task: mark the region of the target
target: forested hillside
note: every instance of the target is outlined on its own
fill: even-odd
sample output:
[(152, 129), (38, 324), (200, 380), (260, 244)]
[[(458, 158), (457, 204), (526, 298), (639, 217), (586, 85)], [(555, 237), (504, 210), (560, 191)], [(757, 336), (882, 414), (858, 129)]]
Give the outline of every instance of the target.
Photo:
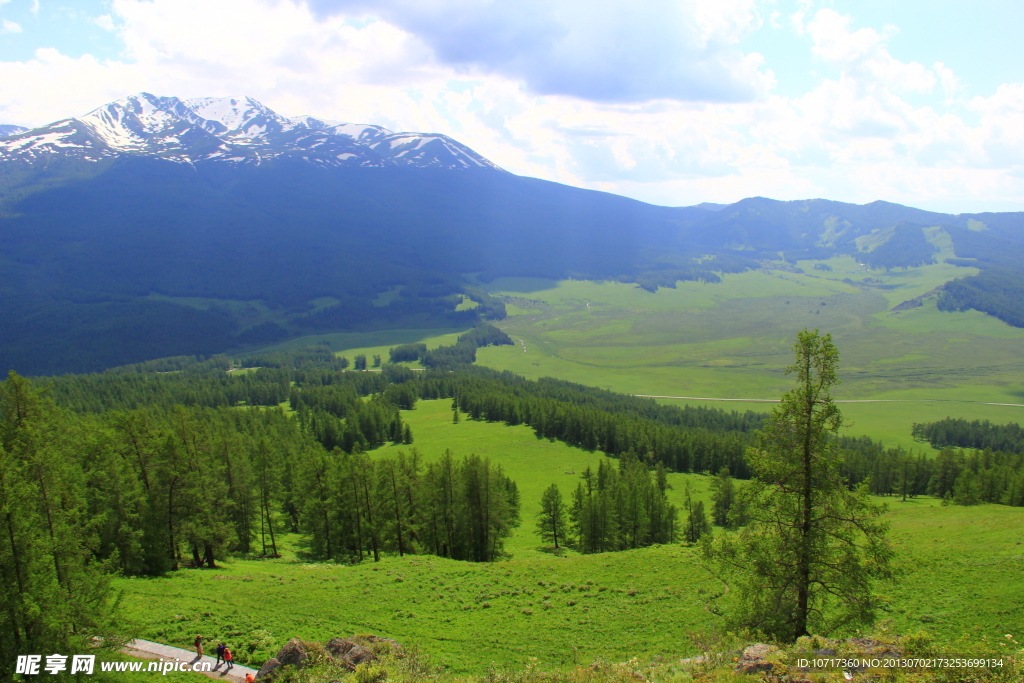
[[(519, 486), (484, 455), (448, 452), (427, 462), (417, 450), (416, 436), (402, 418), (421, 399), (451, 399), (453, 418), (530, 425), (539, 438), (558, 440), (619, 459), (582, 472), (576, 490), (569, 491), (560, 539), (584, 553), (616, 551), (700, 537), (707, 522), (702, 507), (686, 501), (685, 520), (665, 496), (669, 472), (717, 474), (712, 513), (718, 524), (742, 524), (742, 514), (728, 510), (734, 497), (729, 472), (741, 480), (750, 476), (747, 450), (766, 421), (763, 414), (665, 406), (650, 400), (552, 379), (534, 380), (470, 365), (477, 347), (509, 341), (500, 331), (484, 325), (437, 352), (438, 367), (417, 372), (399, 363), (387, 363), (377, 372), (349, 370), (326, 346), (232, 361), (222, 358), (170, 358), (93, 374), (27, 380), (12, 373), (0, 387), (2, 408), (0, 490), (8, 532), (0, 543), (0, 565), (13, 572), (3, 587), (2, 632), (32, 643), (37, 622), (29, 603), (68, 594), (67, 607), (95, 629), (116, 631), (105, 619), (109, 571), (130, 575), (161, 575), (183, 566), (214, 567), (230, 556), (276, 556), (280, 531), (301, 534), (307, 558), (348, 562), (375, 561), (386, 555), (427, 554), (482, 563), (503, 557), (503, 542), (522, 521)], [(1024, 459), (1017, 451), (1020, 427), (950, 422), (917, 428), (920, 437), (976, 450), (943, 449), (935, 458), (887, 447), (867, 437), (840, 439), (840, 474), (850, 487), (866, 482), (870, 493), (907, 498), (930, 494), (964, 506), (987, 502), (1024, 507)], [(371, 457), (370, 451), (390, 442), (403, 450), (389, 457)]]
[[(921, 228), (939, 226), (947, 230), (960, 264), (1016, 264), (1024, 221), (1019, 214), (946, 215), (883, 202), (856, 205), (817, 199), (785, 202), (755, 197), (724, 207), (665, 207), (506, 173), (453, 142), (426, 137), (469, 166), (385, 162), (350, 165), (291, 148), (299, 138), (268, 142), (262, 158), (247, 147), (233, 162), (203, 153), (187, 165), (164, 153), (108, 150), (91, 161), (45, 143), (48, 132), (28, 131), (24, 140), (42, 140), (37, 156), (0, 152), (0, 308), (6, 323), (0, 331), (0, 366), (28, 374), (86, 372), (168, 356), (235, 352), (311, 333), (462, 326), (504, 318), (504, 306), (479, 286), (501, 276), (618, 280), (652, 291), (687, 280), (717, 283), (723, 275), (761, 267), (770, 261), (854, 255), (873, 267), (905, 268), (933, 262), (935, 247), (924, 238)], [(1004, 311), (1016, 304), (978, 292), (988, 286), (947, 295), (943, 309), (977, 308), (1010, 321), (1020, 316)], [(883, 240), (862, 254), (857, 241), (874, 235)], [(333, 142), (367, 150), (343, 135)], [(458, 311), (464, 295), (479, 305)]]
[(872, 268), (906, 268), (919, 266), (934, 262), (934, 254), (939, 250), (926, 239), (923, 230), (926, 226), (903, 222), (887, 229), (884, 241), (859, 257)]
[(982, 270), (978, 275), (959, 278), (945, 284), (938, 298), (937, 305), (941, 311), (961, 311), (973, 309), (989, 314), (1014, 327), (1024, 327), (1024, 273), (1003, 267)]

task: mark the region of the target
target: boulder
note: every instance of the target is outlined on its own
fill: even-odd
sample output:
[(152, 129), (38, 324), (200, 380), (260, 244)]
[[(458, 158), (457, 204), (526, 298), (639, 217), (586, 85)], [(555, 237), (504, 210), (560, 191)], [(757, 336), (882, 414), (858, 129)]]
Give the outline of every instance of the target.
[(746, 647), (743, 651), (738, 660), (734, 672), (746, 674), (759, 673), (771, 671), (773, 667), (773, 663), (767, 657), (778, 650), (777, 646), (761, 643), (757, 643)]
[(355, 668), (359, 664), (364, 662), (373, 661), (377, 658), (376, 654), (366, 647), (352, 639), (344, 639), (336, 637), (325, 643), (325, 649), (332, 658), (341, 662), (350, 670)]
[(278, 659), (272, 657), (263, 664), (256, 675), (256, 679), (262, 679), (266, 677), (282, 665)]
[(361, 635), (348, 638), (334, 637), (322, 646), (318, 643), (307, 642), (296, 638), (289, 640), (274, 657), (268, 660), (260, 670), (257, 678), (273, 679), (272, 673), (281, 666), (303, 667), (311, 655), (322, 656), (322, 652), (349, 670), (353, 670), (361, 663), (375, 661), (382, 655), (387, 654), (402, 656), (402, 647), (394, 640), (371, 635)]
[(354, 669), (358, 664), (376, 660), (380, 654), (387, 652), (394, 655), (401, 655), (401, 648), (397, 642), (391, 639), (370, 635), (362, 635), (344, 639), (337, 637), (333, 638), (325, 644), (325, 649), (331, 657), (342, 662), (348, 669)]
[(300, 666), (309, 658), (308, 648), (305, 642), (297, 638), (292, 638), (280, 649), (276, 657), (280, 665), (285, 665)]

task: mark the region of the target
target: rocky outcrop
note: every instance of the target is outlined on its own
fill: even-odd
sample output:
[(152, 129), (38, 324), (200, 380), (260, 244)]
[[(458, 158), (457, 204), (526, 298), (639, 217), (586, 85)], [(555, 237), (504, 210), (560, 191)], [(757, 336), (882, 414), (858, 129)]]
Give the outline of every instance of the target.
[(748, 646), (743, 650), (737, 662), (735, 669), (737, 673), (749, 674), (767, 672), (773, 670), (774, 663), (769, 659), (772, 654), (779, 652), (779, 648), (773, 645), (761, 643), (757, 643)]
[(323, 644), (293, 638), (286, 643), (276, 655), (265, 662), (256, 676), (257, 680), (273, 681), (276, 671), (281, 667), (288, 666), (299, 668), (310, 665), (318, 660), (323, 661), (324, 657), (334, 661), (341, 667), (349, 671), (353, 670), (360, 664), (374, 661), (383, 656), (402, 656), (402, 648), (395, 640), (372, 635), (360, 635), (347, 638), (336, 637)]

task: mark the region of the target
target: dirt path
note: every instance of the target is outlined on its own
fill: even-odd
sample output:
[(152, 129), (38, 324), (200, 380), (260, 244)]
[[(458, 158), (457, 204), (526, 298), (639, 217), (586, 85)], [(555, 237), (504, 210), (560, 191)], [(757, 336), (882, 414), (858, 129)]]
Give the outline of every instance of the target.
[[(218, 666), (215, 658), (205, 654), (201, 659), (193, 651), (145, 640), (137, 639), (128, 643), (123, 652), (131, 656), (143, 659), (171, 661), (178, 660), (195, 664), (201, 662), (210, 664), (210, 671), (204, 674), (209, 677), (218, 680), (234, 683), (244, 683), (246, 673), (256, 674), (257, 670), (237, 664), (228, 669), (222, 661)], [(210, 649), (217, 647), (215, 643), (210, 643)]]

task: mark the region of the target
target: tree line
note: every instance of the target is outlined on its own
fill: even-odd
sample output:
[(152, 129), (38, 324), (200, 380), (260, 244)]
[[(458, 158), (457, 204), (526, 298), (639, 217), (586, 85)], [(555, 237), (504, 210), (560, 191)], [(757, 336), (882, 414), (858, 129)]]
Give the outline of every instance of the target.
[(946, 418), (932, 423), (914, 424), (912, 428), (912, 434), (916, 440), (926, 441), (935, 448), (954, 447), (980, 449), (1018, 453), (1024, 452), (1024, 429), (1018, 423), (1010, 423), (1003, 425), (992, 424), (989, 420), (977, 420), (971, 421), (955, 418)]
[(542, 496), (538, 524), (538, 533), (543, 540), (553, 542), (556, 548), (563, 546), (571, 547), (583, 553), (616, 551), (675, 542), (677, 535), (677, 509), (667, 501), (667, 469), (662, 465), (652, 468), (632, 453), (628, 453), (616, 464), (606, 461), (600, 461), (595, 472), (589, 465), (581, 476), (581, 481), (572, 493), (571, 503), (566, 504), (556, 484), (549, 487)]
[(943, 285), (936, 306), (943, 311), (962, 311), (974, 309), (995, 317), (1012, 326), (1024, 328), (1024, 276), (1015, 269), (1000, 267), (984, 268), (979, 274), (955, 279)]
[[(738, 479), (750, 478), (745, 452), (766, 417), (761, 413), (660, 405), (651, 399), (628, 396), (551, 378), (528, 380), (515, 374), (462, 364), (415, 372), (400, 363), (385, 363), (380, 372), (347, 372), (327, 345), (247, 359), (246, 364), (264, 363), (248, 372), (226, 372), (223, 358), (168, 361), (158, 366), (178, 369), (149, 371), (151, 364), (97, 374), (46, 378), (49, 393), (58, 404), (83, 413), (180, 404), (205, 407), (274, 406), (287, 402), (318, 441), (327, 449), (367, 450), (389, 441), (412, 444), (414, 435), (401, 420), (400, 410), (411, 410), (419, 399), (453, 398), (460, 412), (472, 419), (531, 425), (538, 435), (618, 457), (630, 451), (674, 471), (715, 473), (726, 467)], [(839, 467), (852, 486), (866, 482), (872, 494), (905, 496), (944, 495), (952, 490), (937, 471), (938, 458), (885, 445), (868, 437), (836, 437), (843, 456)], [(1014, 451), (1021, 429), (1015, 425), (1000, 426), (948, 420), (914, 427), (916, 435), (935, 444)], [(493, 332), (486, 330), (477, 339), (489, 339)]]
[(503, 541), (519, 523), (520, 500), (516, 484), (488, 459), (473, 455), (458, 460), (447, 450), (438, 461), (426, 463), (414, 448), (408, 456), (401, 452), (394, 458), (372, 459), (364, 454), (319, 453), (301, 462), (297, 476), (302, 489), (307, 492), (302, 501), (299, 527), (307, 536), (311, 555), (317, 559), (360, 561), (371, 554), (376, 561), (382, 553), (411, 554), (425, 553), (454, 559), (483, 562), (495, 560), (503, 555)]

